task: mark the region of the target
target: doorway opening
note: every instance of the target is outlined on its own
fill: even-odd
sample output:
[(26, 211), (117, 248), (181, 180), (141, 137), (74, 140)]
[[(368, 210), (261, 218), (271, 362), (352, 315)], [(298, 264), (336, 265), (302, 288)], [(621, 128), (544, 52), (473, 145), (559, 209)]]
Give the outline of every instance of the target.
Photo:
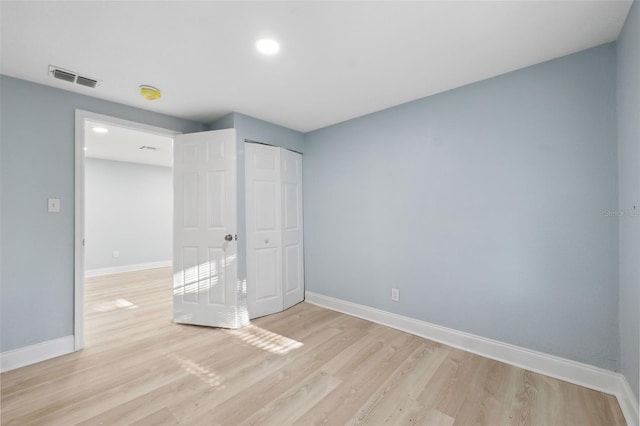
[(113, 274), (171, 266), (173, 187), (172, 183), (173, 139), (179, 132), (84, 111), (76, 110), (75, 130), (75, 248), (74, 341), (75, 351), (85, 346), (85, 316), (94, 311), (99, 312), (136, 308), (135, 303), (118, 296), (118, 289), (107, 289), (109, 294), (105, 299), (93, 300), (91, 307), (85, 304), (86, 282)]

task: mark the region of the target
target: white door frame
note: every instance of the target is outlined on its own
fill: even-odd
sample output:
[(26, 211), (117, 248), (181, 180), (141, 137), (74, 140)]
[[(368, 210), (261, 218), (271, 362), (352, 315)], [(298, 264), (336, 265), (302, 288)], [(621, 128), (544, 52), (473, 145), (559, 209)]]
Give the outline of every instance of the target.
[(74, 238), (74, 350), (78, 351), (84, 347), (84, 278), (85, 270), (84, 265), (85, 197), (85, 157), (84, 153), (85, 139), (85, 121), (93, 121), (164, 136), (174, 136), (183, 132), (158, 127), (87, 111), (75, 109), (75, 193)]

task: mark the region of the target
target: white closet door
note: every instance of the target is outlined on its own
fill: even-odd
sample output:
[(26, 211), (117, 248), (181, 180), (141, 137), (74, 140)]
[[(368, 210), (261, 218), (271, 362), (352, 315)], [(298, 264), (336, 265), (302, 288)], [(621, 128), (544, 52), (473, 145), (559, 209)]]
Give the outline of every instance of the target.
[(304, 300), (304, 274), (303, 251), (303, 220), (302, 197), (302, 155), (285, 149), (281, 149), (282, 204), (282, 213), (283, 243), (282, 247), (284, 307), (286, 309)]
[(181, 323), (232, 328), (240, 327), (237, 312), (237, 244), (233, 237), (236, 232), (236, 201), (237, 197), (236, 178), (236, 140), (235, 129), (181, 135), (174, 137), (174, 224), (173, 265), (174, 321)]
[(281, 189), (280, 168), (280, 149), (275, 147), (245, 142), (246, 209), (247, 231), (247, 299), (250, 318), (255, 318), (283, 310), (282, 275)]

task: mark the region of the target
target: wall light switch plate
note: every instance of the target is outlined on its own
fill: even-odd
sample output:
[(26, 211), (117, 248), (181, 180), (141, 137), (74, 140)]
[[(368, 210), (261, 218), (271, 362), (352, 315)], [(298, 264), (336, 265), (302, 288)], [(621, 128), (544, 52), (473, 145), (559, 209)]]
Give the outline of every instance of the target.
[(50, 213), (59, 213), (60, 211), (60, 199), (56, 198), (49, 198), (48, 201), (48, 210), (46, 210)]

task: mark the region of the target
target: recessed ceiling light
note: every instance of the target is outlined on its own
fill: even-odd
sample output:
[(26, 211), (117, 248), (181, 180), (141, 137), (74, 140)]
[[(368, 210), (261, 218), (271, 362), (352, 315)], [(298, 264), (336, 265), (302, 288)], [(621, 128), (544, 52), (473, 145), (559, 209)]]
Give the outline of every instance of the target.
[(261, 39), (256, 42), (256, 47), (258, 51), (266, 55), (271, 55), (275, 54), (280, 50), (280, 46), (278, 42), (272, 39)]
[(103, 133), (108, 133), (109, 130), (107, 128), (103, 127), (96, 126), (91, 129), (96, 133), (105, 134)]
[(83, 151), (88, 151), (88, 147), (85, 146), (83, 149), (85, 150)]

